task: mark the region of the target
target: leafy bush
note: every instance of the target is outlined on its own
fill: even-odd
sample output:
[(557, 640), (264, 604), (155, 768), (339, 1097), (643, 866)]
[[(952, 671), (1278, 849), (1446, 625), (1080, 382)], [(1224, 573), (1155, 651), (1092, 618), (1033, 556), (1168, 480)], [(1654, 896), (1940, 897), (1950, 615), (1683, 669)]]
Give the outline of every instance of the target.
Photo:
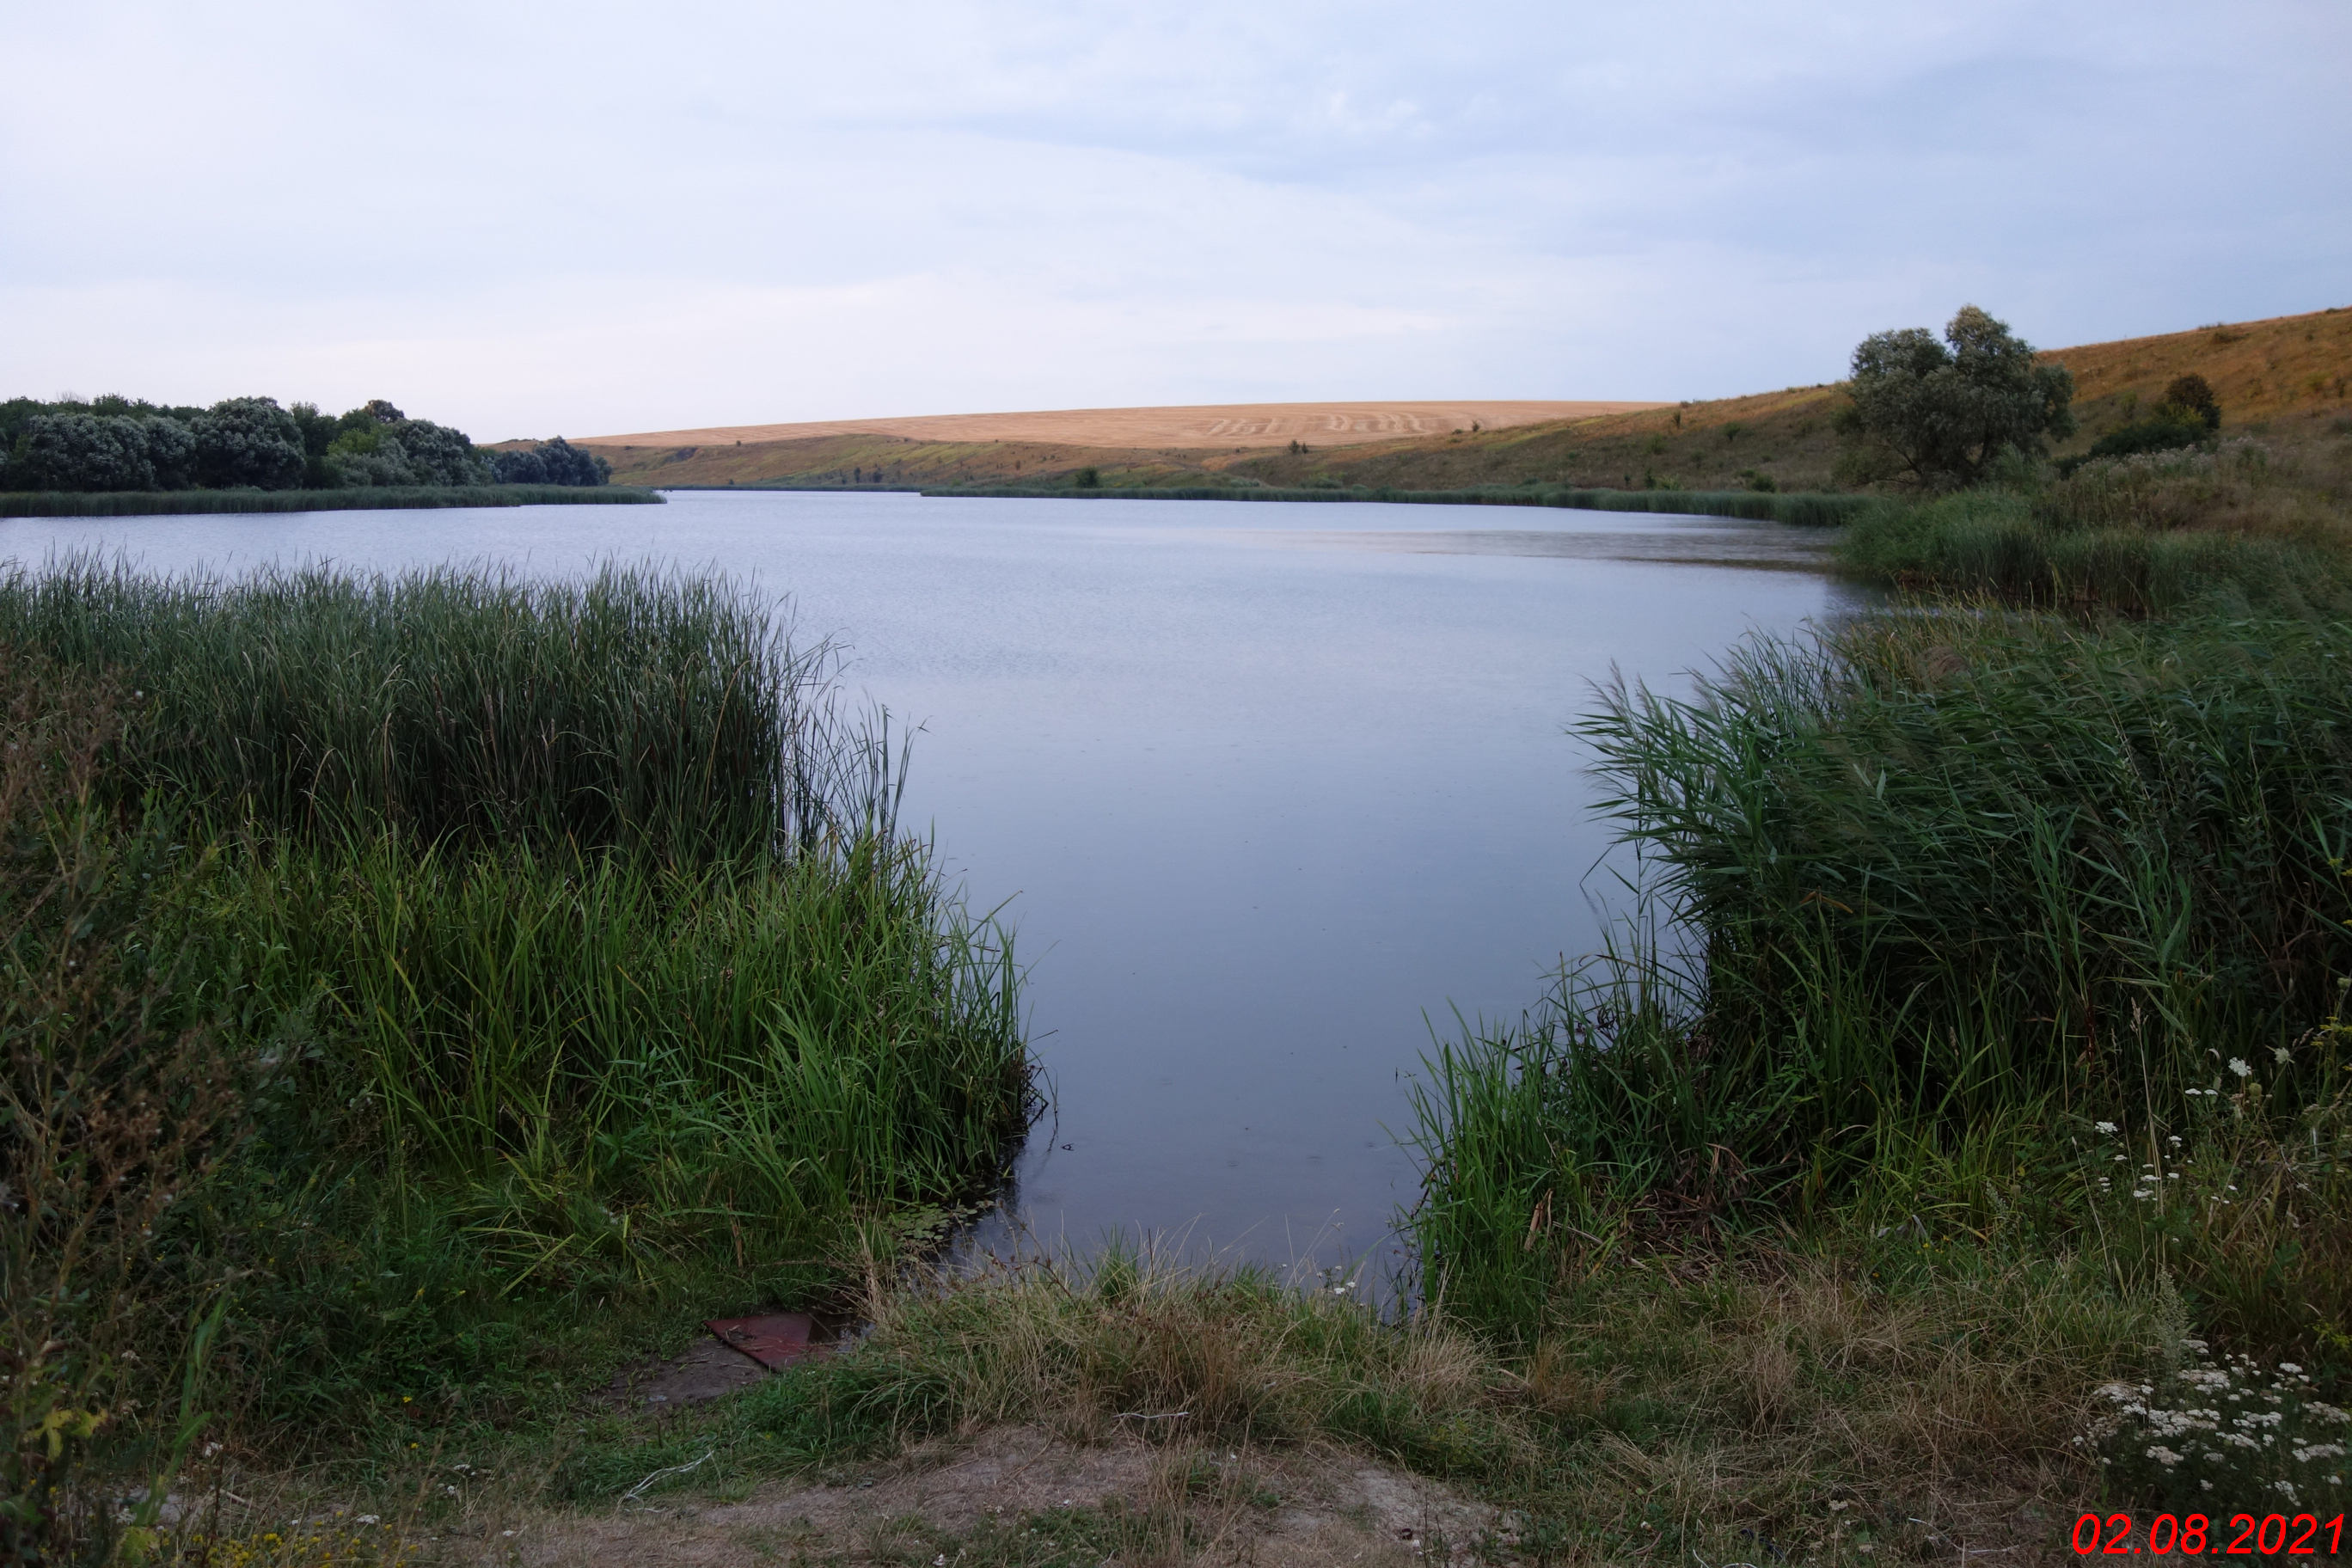
[(2182, 421), (2201, 424), (2207, 431), (2219, 430), (2223, 414), (2211, 384), (2200, 374), (2189, 373), (2176, 378), (2168, 384), (2158, 403), (2158, 412)]
[(212, 488), (294, 489), (302, 484), (307, 468), (303, 433), (298, 422), (271, 397), (244, 397), (222, 400), (194, 421), (194, 474), (198, 483)]
[(128, 490), (173, 488), (189, 482), (195, 441), (185, 426), (170, 418), (69, 414), (39, 414), (27, 421), (8, 475), (9, 482), (26, 489), (68, 491)]
[(541, 484), (584, 488), (604, 485), (610, 482), (611, 466), (605, 458), (572, 446), (560, 436), (526, 449), (489, 453), (498, 482), (511, 484)]

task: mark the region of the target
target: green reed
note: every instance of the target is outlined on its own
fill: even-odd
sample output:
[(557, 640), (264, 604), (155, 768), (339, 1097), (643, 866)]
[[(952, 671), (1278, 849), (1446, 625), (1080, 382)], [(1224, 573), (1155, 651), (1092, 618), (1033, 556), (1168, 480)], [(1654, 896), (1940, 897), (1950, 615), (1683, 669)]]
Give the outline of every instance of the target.
[(139, 781), (273, 827), (312, 829), (384, 824), (429, 841), (448, 834), (698, 856), (762, 852), (788, 841), (854, 835), (868, 823), (887, 837), (894, 794), (887, 734), (851, 725), (830, 697), (828, 649), (793, 647), (773, 613), (719, 582), (610, 566), (583, 583), (530, 582), (505, 571), (431, 570), (390, 576), (329, 568), (267, 569), (245, 579), (159, 578), (77, 557), (38, 571), (17, 565), (0, 577), (0, 643), (39, 648), (68, 662), (122, 672), (148, 706)]
[(2105, 610), (2142, 616), (2201, 609), (2230, 613), (2343, 614), (2352, 609), (2352, 572), (2341, 544), (2322, 530), (2265, 531), (2150, 525), (2095, 492), (2104, 470), (2084, 471), (2041, 498), (2004, 491), (1968, 492), (1906, 508), (1886, 507), (1859, 515), (1838, 548), (1843, 565), (1858, 575), (1910, 590), (1991, 598), (2012, 605)]
[(2259, 1087), (2272, 1117), (2326, 1109), (2343, 1089), (2335, 1047), (2319, 1045), (2352, 952), (2352, 628), (2333, 621), (2208, 620), (2098, 626), (1951, 609), (1868, 620), (1810, 641), (1749, 643), (1688, 700), (1620, 686), (1583, 727), (1657, 921), (1570, 974), (1547, 1006), (1516, 1028), (1474, 1031), (1441, 1050), (1417, 1110), (1431, 1175), (1419, 1225), (1427, 1262), (1453, 1296), (1496, 1321), (1527, 1321), (1559, 1268), (1589, 1266), (1638, 1226), (1665, 1231), (1814, 1212), (1906, 1190), (1980, 1194), (2092, 1122), (2182, 1124), (2199, 1095)]
[[(383, 578), (323, 568), (230, 580), (161, 579), (72, 561), (0, 577), (0, 647), (38, 650), (38, 668), (105, 682), (128, 716), (89, 777), (94, 819), (147, 848), (111, 948), (159, 980), (141, 1027), (185, 1029), (216, 1044), (246, 1130), (155, 1228), (163, 1274), (229, 1270), (242, 1281), (215, 1351), (242, 1406), (259, 1418), (346, 1412), (367, 1389), (514, 1385), (570, 1357), (611, 1355), (639, 1317), (803, 1298), (991, 1189), (1034, 1104), (1007, 935), (965, 910), (895, 817), (904, 745), (838, 700), (826, 648), (795, 647), (772, 610), (722, 580), (611, 568), (570, 584), (455, 569)], [(585, 1300), (625, 1316), (574, 1321)]]
[(1013, 974), (1001, 936), (966, 922), (940, 887), (919, 844), (864, 839), (840, 856), (663, 868), (638, 857), (529, 848), (483, 854), (385, 835), (343, 842), (278, 841), (226, 856), (189, 906), (229, 955), (217, 973), (244, 1003), (336, 1039), (336, 1059), (317, 1069), (322, 1087), (376, 1103), (394, 1161), (403, 1171), (532, 1185), (577, 1182), (619, 1203), (806, 1231), (807, 1217), (909, 1203), (948, 1203), (985, 1184), (1028, 1094)]
[(664, 499), (657, 490), (625, 486), (496, 485), (385, 487), (329, 489), (70, 492), (55, 491), (0, 492), (0, 517), (98, 516), (287, 512), (596, 504), (660, 504)]
[(1222, 500), (1275, 502), (1381, 502), (1413, 504), (1523, 506), (1727, 517), (1821, 527), (1837, 526), (1886, 508), (1889, 503), (1873, 497), (1837, 494), (1545, 488), (1541, 486), (1425, 490), (1360, 486), (1354, 488), (1202, 485), (1085, 489), (995, 486), (925, 490), (926, 495), (971, 498)]

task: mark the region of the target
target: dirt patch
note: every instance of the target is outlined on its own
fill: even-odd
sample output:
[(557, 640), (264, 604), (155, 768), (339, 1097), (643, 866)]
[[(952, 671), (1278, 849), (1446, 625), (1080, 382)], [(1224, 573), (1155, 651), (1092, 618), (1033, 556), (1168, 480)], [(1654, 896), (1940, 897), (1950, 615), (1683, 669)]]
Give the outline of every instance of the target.
[(768, 1370), (735, 1349), (709, 1338), (698, 1341), (681, 1355), (650, 1362), (617, 1373), (598, 1396), (603, 1403), (625, 1409), (650, 1409), (707, 1402), (772, 1376)]
[(735, 1502), (666, 1500), (599, 1516), (549, 1516), (499, 1542), (499, 1554), (540, 1568), (608, 1563), (730, 1565), (797, 1562), (861, 1563), (966, 1552), (992, 1560), (1020, 1561), (1019, 1536), (1091, 1512), (1124, 1521), (1117, 1558), (1318, 1565), (1470, 1563), (1469, 1544), (1496, 1522), (1495, 1513), (1433, 1483), (1335, 1451), (1278, 1454), (1222, 1447), (1164, 1447), (1128, 1436), (1099, 1444), (1075, 1444), (1035, 1427), (1009, 1427), (919, 1449), (899, 1460), (827, 1477), (822, 1483), (772, 1486)]

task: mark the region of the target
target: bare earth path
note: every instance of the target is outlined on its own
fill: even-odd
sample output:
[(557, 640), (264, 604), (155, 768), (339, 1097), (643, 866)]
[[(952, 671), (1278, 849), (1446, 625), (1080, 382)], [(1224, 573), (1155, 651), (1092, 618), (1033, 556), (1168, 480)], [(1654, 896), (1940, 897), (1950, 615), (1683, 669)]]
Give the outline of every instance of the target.
[[(1443, 1486), (1335, 1450), (1273, 1455), (1151, 1447), (1135, 1440), (1076, 1445), (1038, 1428), (1006, 1427), (919, 1450), (901, 1460), (856, 1468), (817, 1484), (766, 1486), (736, 1501), (667, 1500), (607, 1513), (572, 1512), (524, 1521), (511, 1534), (484, 1526), (485, 1560), (536, 1568), (587, 1568), (625, 1563), (663, 1568), (750, 1568), (764, 1563), (854, 1565), (961, 1561), (1001, 1566), (1060, 1558), (1023, 1524), (1055, 1510), (1110, 1509), (1124, 1526), (1096, 1544), (1118, 1562), (1249, 1563), (1264, 1568), (1425, 1568), (1449, 1560), (1464, 1568), (1478, 1560), (1473, 1544), (1500, 1522), (1495, 1510), (1465, 1501)], [(444, 1542), (456, 1561), (473, 1559), (459, 1538)]]
[(1475, 425), (1486, 430), (1648, 409), (1664, 405), (1631, 401), (1503, 401), (1261, 404), (1089, 409), (907, 416), (715, 427), (576, 437), (577, 445), (663, 447), (781, 441), (842, 434), (881, 434), (929, 441), (1009, 441), (1139, 448), (1184, 448), (1215, 447), (1283, 447), (1295, 440), (1313, 446), (1349, 445), (1467, 430)]

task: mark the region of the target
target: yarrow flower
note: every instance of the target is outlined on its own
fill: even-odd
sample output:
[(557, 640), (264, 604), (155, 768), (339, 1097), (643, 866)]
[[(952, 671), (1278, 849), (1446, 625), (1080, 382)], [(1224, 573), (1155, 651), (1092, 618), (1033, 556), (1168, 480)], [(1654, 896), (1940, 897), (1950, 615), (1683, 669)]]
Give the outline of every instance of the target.
[(2100, 1121), (2095, 1123), (2095, 1131), (2102, 1134), (2115, 1134), (2118, 1130), (2117, 1123), (2106, 1121)]
[(2252, 1069), (2243, 1058), (2232, 1057), (2228, 1063), (2231, 1071), (2242, 1079), (2250, 1077)]

